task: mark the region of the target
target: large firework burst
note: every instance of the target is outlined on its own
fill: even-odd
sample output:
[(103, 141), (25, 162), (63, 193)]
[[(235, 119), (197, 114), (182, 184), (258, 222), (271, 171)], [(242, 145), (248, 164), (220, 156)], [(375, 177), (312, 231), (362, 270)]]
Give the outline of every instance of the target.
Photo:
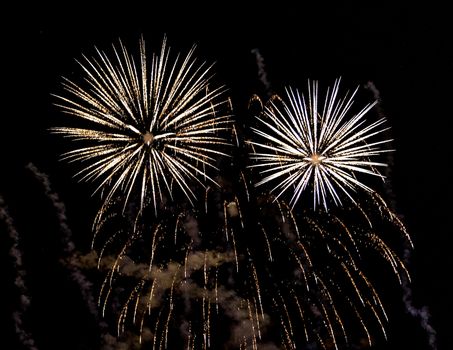
[(349, 191), (361, 188), (371, 192), (371, 189), (356, 178), (355, 173), (362, 173), (380, 176), (375, 167), (386, 165), (382, 163), (370, 161), (371, 157), (387, 151), (379, 149), (379, 145), (390, 140), (367, 142), (371, 138), (387, 129), (381, 127), (386, 119), (382, 118), (367, 125), (364, 116), (376, 103), (369, 104), (352, 117), (348, 116), (357, 88), (350, 96), (346, 95), (342, 98), (338, 98), (340, 79), (337, 79), (332, 89), (328, 89), (323, 106), (319, 106), (317, 81), (308, 87), (308, 99), (297, 90), (290, 88), (286, 89), (287, 102), (280, 99), (271, 100), (266, 107), (263, 114), (257, 116), (261, 128), (252, 128), (253, 132), (262, 138), (261, 142), (248, 141), (255, 148), (250, 157), (258, 162), (250, 167), (266, 168), (259, 173), (264, 177), (255, 184), (258, 186), (275, 180), (279, 181), (271, 192), (278, 191), (277, 198), (289, 189), (293, 189), (291, 204), (294, 205), (299, 199), (303, 191), (312, 185), (314, 197), (314, 206), (321, 203), (327, 209), (329, 196), (337, 204), (341, 203), (338, 189), (354, 201)]
[(124, 197), (126, 205), (133, 190), (140, 194), (142, 208), (148, 200), (157, 208), (165, 193), (172, 195), (175, 183), (192, 203), (195, 196), (190, 184), (193, 180), (203, 185), (202, 179), (215, 182), (206, 169), (216, 168), (216, 156), (225, 155), (218, 147), (227, 143), (219, 133), (229, 127), (230, 115), (218, 115), (219, 108), (226, 101), (222, 98), (223, 88), (208, 89), (212, 66), (197, 62), (193, 56), (194, 46), (182, 60), (178, 54), (171, 64), (170, 51), (164, 38), (160, 54), (153, 54), (150, 65), (147, 59), (143, 38), (140, 42), (140, 59), (137, 64), (120, 42), (119, 48), (113, 47), (114, 58), (110, 59), (104, 52), (97, 50), (97, 56), (79, 62), (85, 74), (85, 86), (66, 79), (62, 85), (70, 97), (56, 96), (61, 102), (57, 105), (65, 112), (89, 123), (86, 127), (70, 126), (53, 128), (52, 131), (79, 142), (79, 147), (64, 154), (63, 158), (72, 161), (83, 161), (86, 165), (78, 174), (84, 180), (95, 180), (99, 182), (97, 190), (105, 189), (107, 203), (117, 193)]

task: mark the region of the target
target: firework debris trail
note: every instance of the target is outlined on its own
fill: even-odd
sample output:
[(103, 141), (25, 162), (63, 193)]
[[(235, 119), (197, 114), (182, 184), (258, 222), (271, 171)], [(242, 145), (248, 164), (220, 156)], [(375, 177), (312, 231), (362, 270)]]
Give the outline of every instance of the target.
[(4, 222), (9, 236), (13, 242), (13, 243), (9, 251), (9, 255), (13, 260), (14, 269), (16, 273), (15, 284), (20, 294), (20, 305), (18, 310), (14, 311), (12, 316), (14, 321), (15, 331), (19, 338), (20, 342), (30, 350), (38, 350), (33, 339), (31, 334), (27, 332), (24, 326), (23, 317), (30, 305), (30, 299), (27, 287), (25, 282), (26, 276), (26, 271), (23, 266), (22, 257), (22, 253), (19, 246), (20, 237), (14, 225), (13, 220), (9, 214), (5, 203), (2, 197), (0, 195), (0, 220)]
[[(437, 333), (431, 324), (429, 308), (425, 305), (419, 308), (414, 306), (413, 297), (413, 291), (411, 287), (409, 279), (404, 275), (402, 279), (403, 297), (403, 301), (407, 312), (413, 317), (419, 319), (421, 328), (424, 329), (428, 337), (428, 341), (432, 350), (437, 350)], [(386, 169), (386, 174), (385, 188), (390, 208), (395, 213), (397, 213), (397, 208), (395, 196), (392, 186), (391, 175), (391, 170), (393, 167), (394, 161), (392, 151), (387, 154), (387, 162), (389, 166)], [(381, 104), (382, 100), (381, 101), (380, 91), (378, 90), (373, 82), (369, 81), (365, 86), (372, 94), (377, 103), (376, 107), (378, 115), (381, 118), (385, 117), (385, 114)], [(407, 241), (405, 244), (403, 256), (403, 260), (406, 266), (410, 266), (412, 253), (412, 248)], [(398, 215), (401, 219), (401, 215)]]

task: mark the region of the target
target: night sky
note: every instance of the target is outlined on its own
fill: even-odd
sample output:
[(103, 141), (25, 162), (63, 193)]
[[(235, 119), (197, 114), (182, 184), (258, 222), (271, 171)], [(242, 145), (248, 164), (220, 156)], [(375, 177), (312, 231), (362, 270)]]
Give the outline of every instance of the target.
[[(23, 327), (33, 339), (36, 349), (99, 349), (100, 320), (93, 318), (63, 259), (68, 257), (57, 212), (47, 197), (43, 186), (27, 167), (31, 163), (49, 177), (52, 188), (65, 206), (67, 221), (66, 234), (70, 229), (76, 250), (83, 254), (90, 253), (91, 226), (99, 200), (91, 195), (94, 185), (81, 183), (72, 178), (76, 168), (58, 160), (66, 145), (57, 137), (50, 135), (48, 128), (62, 123), (64, 117), (53, 104), (52, 93), (61, 93), (61, 76), (74, 78), (80, 71), (74, 59), (93, 54), (95, 46), (108, 51), (120, 39), (135, 54), (141, 34), (153, 47), (158, 47), (165, 33), (172, 48), (186, 52), (195, 42), (198, 57), (215, 64), (215, 82), (226, 86), (233, 102), (235, 118), (239, 123), (245, 114), (249, 98), (255, 93), (266, 99), (265, 89), (259, 79), (254, 49), (258, 49), (264, 59), (266, 72), (273, 92), (282, 94), (287, 84), (305, 89), (307, 79), (317, 79), (324, 88), (341, 76), (343, 87), (351, 89), (371, 81), (380, 92), (382, 101), (380, 106), (390, 125), (395, 152), (389, 174), (393, 191), (391, 200), (413, 239), (415, 246), (408, 267), (413, 279), (411, 302), (414, 308), (430, 314), (427, 320), (436, 333), (437, 349), (452, 349), (452, 275), (451, 182), (450, 163), (453, 158), (451, 143), (451, 77), (453, 70), (451, 19), (445, 19), (445, 9), (417, 7), (412, 3), (384, 6), (378, 2), (358, 6), (350, 2), (339, 5), (302, 3), (297, 7), (278, 1), (271, 4), (232, 6), (226, 3), (197, 6), (192, 4), (157, 7), (146, 4), (121, 3), (96, 10), (75, 2), (66, 8), (52, 7), (19, 8), (4, 12), (4, 16), (13, 18), (11, 27), (4, 31), (3, 55), (8, 62), (3, 65), (5, 97), (1, 127), (1, 150), (0, 195), (13, 223), (3, 217), (1, 226), (0, 255), (2, 270), (1, 335), (2, 349), (29, 349), (14, 328), (13, 316), (23, 307), (20, 296), (25, 290), (31, 301), (23, 313)], [(410, 316), (405, 309), (402, 289), (395, 283), (386, 283), (385, 278), (381, 286), (390, 295), (388, 341), (379, 340), (375, 349), (432, 349), (420, 318)], [(8, 222), (13, 224), (18, 234), (25, 288), (15, 285), (17, 273), (10, 249), (13, 243), (8, 234)], [(96, 296), (103, 276), (90, 270), (85, 276)]]

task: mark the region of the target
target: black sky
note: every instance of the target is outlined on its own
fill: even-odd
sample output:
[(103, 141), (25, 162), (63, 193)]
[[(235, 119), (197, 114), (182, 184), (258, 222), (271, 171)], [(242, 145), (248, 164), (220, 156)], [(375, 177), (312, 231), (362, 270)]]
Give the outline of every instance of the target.
[[(134, 51), (141, 35), (156, 47), (166, 33), (171, 46), (186, 51), (196, 42), (198, 55), (210, 62), (215, 61), (216, 80), (226, 85), (234, 101), (239, 120), (250, 96), (255, 93), (265, 97), (258, 78), (253, 49), (258, 48), (265, 59), (268, 77), (275, 92), (282, 92), (286, 84), (305, 88), (307, 79), (318, 79), (328, 85), (341, 75), (345, 86), (352, 88), (371, 80), (381, 92), (382, 106), (391, 126), (395, 149), (392, 177), (396, 206), (414, 240), (415, 247), (409, 268), (413, 278), (413, 302), (416, 307), (427, 307), (432, 316), (431, 323), (438, 333), (438, 349), (453, 348), (451, 331), (453, 304), (452, 274), (451, 177), (452, 146), (451, 108), (453, 59), (452, 27), (444, 9), (425, 4), (400, 3), (386, 6), (378, 2), (358, 5), (351, 2), (333, 5), (325, 3), (276, 3), (235, 6), (225, 3), (155, 6), (152, 2), (110, 4), (98, 10), (75, 2), (64, 8), (60, 5), (26, 7), (4, 12), (4, 16), (13, 16), (12, 24), (3, 33), (7, 45), (2, 50), (7, 62), (3, 67), (5, 95), (1, 128), (1, 168), (0, 195), (4, 197), (18, 230), (25, 232), (23, 250), (30, 295), (36, 294), (26, 318), (39, 349), (55, 348), (84, 349), (93, 337), (95, 325), (78, 310), (84, 306), (62, 268), (51, 262), (58, 243), (53, 220), (40, 188), (23, 167), (30, 162), (49, 175), (55, 188), (65, 203), (75, 241), (83, 252), (89, 250), (91, 220), (95, 212), (95, 203), (90, 203), (90, 186), (79, 184), (71, 178), (74, 169), (57, 160), (62, 149), (58, 140), (48, 135), (47, 128), (57, 123), (60, 115), (52, 104), (51, 93), (60, 92), (61, 75), (71, 77), (78, 72), (74, 58), (92, 54), (94, 46), (106, 50), (120, 39)], [(391, 306), (394, 319), (390, 320), (388, 344), (382, 349), (429, 349), (427, 338), (418, 320), (407, 315), (401, 302)], [(15, 299), (14, 274), (8, 252), (10, 242), (2, 237), (1, 260), (5, 273), (2, 281), (13, 301), (3, 300), (1, 318), (8, 323), (5, 341), (14, 344), (4, 349), (17, 349), (18, 344), (11, 320)]]

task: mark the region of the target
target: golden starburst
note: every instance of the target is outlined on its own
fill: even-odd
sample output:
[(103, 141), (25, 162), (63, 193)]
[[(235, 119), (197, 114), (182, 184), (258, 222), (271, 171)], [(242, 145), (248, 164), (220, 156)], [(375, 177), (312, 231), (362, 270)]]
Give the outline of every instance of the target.
[(194, 46), (183, 59), (178, 53), (174, 61), (170, 61), (170, 51), (164, 38), (160, 54), (154, 54), (149, 64), (143, 38), (140, 42), (140, 59), (137, 63), (124, 46), (114, 47), (112, 59), (104, 52), (97, 50), (97, 56), (79, 62), (85, 74), (84, 85), (65, 79), (63, 85), (67, 95), (56, 96), (61, 102), (57, 104), (63, 111), (86, 123), (87, 127), (54, 127), (51, 132), (73, 139), (80, 145), (62, 156), (65, 160), (82, 162), (85, 166), (78, 174), (82, 180), (94, 180), (99, 182), (97, 190), (105, 189), (107, 203), (118, 192), (125, 197), (125, 205), (134, 190), (140, 193), (142, 208), (147, 198), (151, 198), (155, 209), (165, 193), (172, 196), (175, 183), (191, 202), (196, 198), (190, 183), (194, 181), (204, 186), (204, 180), (216, 183), (207, 170), (216, 168), (217, 157), (227, 155), (219, 149), (229, 143), (220, 134), (229, 128), (231, 115), (220, 115), (219, 108), (227, 101), (222, 98), (224, 87), (209, 89), (211, 66), (198, 62), (194, 57)]

